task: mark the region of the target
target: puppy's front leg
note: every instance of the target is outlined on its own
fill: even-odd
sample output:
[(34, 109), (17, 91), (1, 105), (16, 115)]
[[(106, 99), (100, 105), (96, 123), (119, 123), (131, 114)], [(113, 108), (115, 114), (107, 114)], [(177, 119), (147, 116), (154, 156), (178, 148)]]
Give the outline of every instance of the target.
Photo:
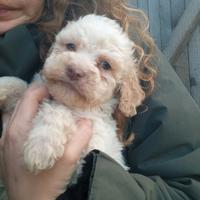
[(65, 107), (61, 105), (58, 105), (54, 102), (49, 103), (45, 102), (42, 105), (37, 115), (34, 120), (32, 129), (24, 146), (24, 160), (26, 165), (30, 171), (36, 173), (41, 170), (47, 169), (52, 167), (56, 161), (58, 159), (63, 156), (64, 150), (64, 144), (69, 140), (71, 136), (75, 131), (75, 125), (74, 120), (70, 111)]

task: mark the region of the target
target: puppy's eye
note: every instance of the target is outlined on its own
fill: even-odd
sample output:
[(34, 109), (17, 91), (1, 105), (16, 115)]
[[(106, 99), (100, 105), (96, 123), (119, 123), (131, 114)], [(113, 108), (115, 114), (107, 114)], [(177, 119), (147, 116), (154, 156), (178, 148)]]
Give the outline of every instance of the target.
[(111, 65), (106, 61), (100, 61), (99, 64), (104, 70), (110, 70), (111, 69)]
[(73, 43), (68, 43), (67, 42), (66, 47), (69, 51), (76, 51), (76, 45)]

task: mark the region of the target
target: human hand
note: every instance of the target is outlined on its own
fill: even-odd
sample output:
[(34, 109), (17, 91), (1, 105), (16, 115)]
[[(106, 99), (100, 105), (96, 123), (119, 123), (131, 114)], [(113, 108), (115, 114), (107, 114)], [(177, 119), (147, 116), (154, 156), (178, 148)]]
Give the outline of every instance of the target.
[(91, 137), (91, 122), (83, 119), (77, 122), (79, 132), (77, 132), (66, 146), (64, 156), (59, 160), (58, 160), (53, 168), (43, 171), (36, 175), (30, 173), (23, 164), (22, 147), (27, 137), (27, 134), (31, 127), (31, 123), (33, 118), (37, 112), (40, 102), (49, 95), (46, 88), (41, 86), (31, 86), (26, 92), (23, 99), (18, 103), (7, 127), (6, 133), (0, 141), (1, 147), (1, 162), (2, 174), (8, 194), (9, 200), (21, 200), (25, 199), (34, 200), (49, 200), (54, 199), (62, 193), (65, 189), (66, 184), (70, 178), (81, 155), (82, 151), (86, 148)]

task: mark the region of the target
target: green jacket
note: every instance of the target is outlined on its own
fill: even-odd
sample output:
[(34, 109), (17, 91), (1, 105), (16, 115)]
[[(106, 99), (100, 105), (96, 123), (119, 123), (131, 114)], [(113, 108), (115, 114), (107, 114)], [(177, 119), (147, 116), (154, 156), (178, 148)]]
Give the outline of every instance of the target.
[[(124, 151), (124, 155), (130, 168), (130, 172), (125, 171), (114, 161), (102, 152), (94, 151), (87, 156), (83, 175), (80, 179), (78, 184), (70, 188), (57, 199), (63, 199), (72, 200), (78, 199), (99, 200), (196, 200), (200, 200), (200, 110), (184, 87), (174, 71), (162, 54), (158, 51), (159, 61), (159, 74), (157, 80), (155, 94), (144, 103), (148, 108), (147, 112), (142, 112), (128, 121), (128, 128), (134, 131), (136, 138), (133, 143)], [(35, 72), (40, 68), (42, 63), (39, 58), (38, 49), (38, 38), (33, 26), (19, 26), (5, 34), (0, 40), (0, 76), (11, 75), (17, 76), (29, 81)]]

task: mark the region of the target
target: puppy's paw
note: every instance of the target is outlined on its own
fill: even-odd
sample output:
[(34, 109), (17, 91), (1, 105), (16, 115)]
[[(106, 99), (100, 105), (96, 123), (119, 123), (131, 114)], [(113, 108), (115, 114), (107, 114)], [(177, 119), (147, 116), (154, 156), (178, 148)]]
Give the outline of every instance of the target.
[(3, 107), (7, 98), (8, 97), (4, 94), (3, 93), (1, 89), (0, 90), (0, 108)]
[(62, 157), (62, 156), (64, 152), (64, 144), (54, 141), (53, 142), (47, 141), (38, 140), (39, 138), (27, 141), (24, 146), (24, 160), (25, 164), (30, 172), (37, 174), (38, 172), (42, 170), (51, 168), (60, 157)]
[(0, 109), (5, 110), (9, 110), (14, 108), (18, 100), (23, 94), (27, 87), (27, 83), (22, 80), (18, 78), (14, 77), (6, 77), (6, 76), (0, 78)]
[(8, 88), (3, 87), (2, 88), (0, 83), (0, 108), (3, 109), (4, 109), (4, 108), (6, 105), (9, 98), (9, 90), (6, 89)]

